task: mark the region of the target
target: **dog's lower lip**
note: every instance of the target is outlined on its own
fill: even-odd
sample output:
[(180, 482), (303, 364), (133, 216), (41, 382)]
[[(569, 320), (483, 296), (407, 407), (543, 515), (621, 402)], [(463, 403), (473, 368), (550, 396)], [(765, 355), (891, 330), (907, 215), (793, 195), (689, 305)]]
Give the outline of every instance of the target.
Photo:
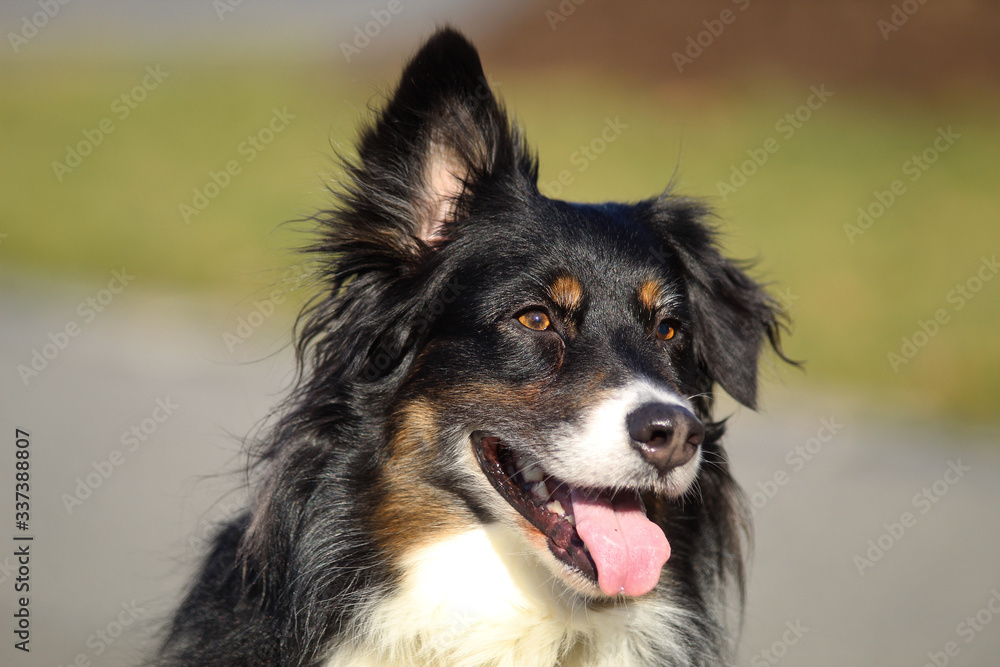
[(531, 502), (504, 468), (501, 458), (501, 440), (484, 432), (477, 432), (472, 435), (473, 448), (480, 465), (490, 482), (502, 497), (536, 528), (546, 536), (548, 549), (560, 561), (574, 568), (596, 584), (597, 578), (596, 566), (589, 554), (582, 540), (571, 523), (558, 515)]

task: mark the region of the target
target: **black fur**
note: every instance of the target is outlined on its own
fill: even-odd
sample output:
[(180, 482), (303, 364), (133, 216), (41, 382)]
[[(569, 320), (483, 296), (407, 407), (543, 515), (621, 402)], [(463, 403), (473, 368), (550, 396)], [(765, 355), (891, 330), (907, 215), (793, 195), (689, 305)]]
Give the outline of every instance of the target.
[[(382, 491), (392, 417), (401, 400), (475, 377), (509, 386), (550, 379), (553, 389), (599, 370), (610, 384), (627, 371), (651, 374), (692, 396), (701, 420), (710, 421), (714, 383), (751, 408), (756, 400), (758, 354), (765, 340), (778, 349), (779, 310), (758, 284), (718, 253), (703, 205), (668, 194), (636, 204), (578, 205), (547, 199), (537, 191), (537, 163), (489, 89), (474, 48), (456, 32), (445, 29), (434, 36), (406, 68), (399, 87), (374, 124), (361, 134), (357, 159), (346, 164), (350, 184), (336, 195), (338, 207), (317, 216), (320, 237), (310, 250), (321, 264), (322, 295), (302, 316), (297, 348), (301, 379), (282, 416), (258, 450), (255, 494), (246, 514), (221, 530), (198, 578), (176, 614), (156, 664), (163, 666), (319, 665), (342, 636), (363, 601), (390, 593), (398, 575), (373, 533), (372, 517)], [(671, 543), (671, 595), (694, 613), (695, 621), (677, 629), (688, 646), (689, 665), (721, 665), (731, 645), (724, 626), (725, 592), (735, 586), (742, 604), (747, 516), (721, 445), (723, 423), (710, 423), (696, 490), (678, 503), (663, 502), (663, 522)], [(558, 267), (578, 267), (611, 291), (620, 279), (655, 272), (670, 283), (682, 301), (683, 336), (666, 365), (645, 337), (612, 324), (626, 315), (594, 308), (595, 333), (579, 338), (580, 359), (511, 337), (497, 322), (517, 308), (526, 285), (544, 282)], [(432, 481), (477, 521), (491, 520), (490, 505), (446, 476)], [(459, 190), (442, 195), (429, 188), (426, 166), (442, 151), (459, 170)], [(450, 425), (467, 418), (504, 421), (504, 414), (468, 415), (457, 406), (441, 413)]]

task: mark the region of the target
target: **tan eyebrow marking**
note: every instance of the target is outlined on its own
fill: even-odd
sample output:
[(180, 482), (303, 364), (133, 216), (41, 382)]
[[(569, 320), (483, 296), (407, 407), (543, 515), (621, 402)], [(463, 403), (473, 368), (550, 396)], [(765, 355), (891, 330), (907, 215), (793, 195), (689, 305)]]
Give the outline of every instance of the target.
[(662, 293), (661, 287), (659, 283), (653, 280), (647, 280), (639, 286), (637, 294), (640, 304), (650, 311), (656, 311), (660, 305), (660, 300)]
[(579, 280), (572, 276), (564, 275), (556, 278), (551, 282), (548, 289), (548, 293), (552, 300), (559, 306), (569, 313), (579, 309), (582, 305), (583, 301), (583, 287)]

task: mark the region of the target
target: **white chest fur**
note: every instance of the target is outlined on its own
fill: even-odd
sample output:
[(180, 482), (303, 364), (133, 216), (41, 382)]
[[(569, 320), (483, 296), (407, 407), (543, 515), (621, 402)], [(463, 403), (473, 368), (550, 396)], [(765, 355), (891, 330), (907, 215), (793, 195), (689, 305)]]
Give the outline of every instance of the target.
[(454, 536), (418, 551), (410, 558), (404, 579), (391, 596), (374, 602), (352, 634), (352, 642), (337, 648), (327, 667), (379, 667), (425, 665), (467, 667), (547, 667), (628, 667), (658, 663), (671, 654), (683, 665), (680, 645), (671, 639), (672, 627), (684, 622), (685, 612), (657, 601), (630, 600), (612, 608), (589, 609), (581, 598), (556, 580), (528, 551), (529, 547), (505, 527), (491, 525)]

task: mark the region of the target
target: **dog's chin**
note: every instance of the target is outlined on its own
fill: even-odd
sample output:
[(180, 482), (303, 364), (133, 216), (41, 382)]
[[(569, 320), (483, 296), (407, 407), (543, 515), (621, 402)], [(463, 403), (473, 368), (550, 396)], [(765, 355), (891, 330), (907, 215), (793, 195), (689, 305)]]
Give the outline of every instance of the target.
[[(584, 539), (577, 530), (574, 501), (611, 508), (626, 507), (628, 512), (646, 514), (642, 498), (638, 490), (577, 487), (548, 473), (537, 463), (521, 457), (502, 438), (478, 430), (471, 435), (471, 444), (482, 472), (503, 500), (518, 513), (515, 523), (520, 527), (527, 541), (537, 552), (539, 559), (570, 589), (581, 595), (594, 598), (605, 598), (622, 593), (634, 595), (625, 591), (602, 590), (597, 563)], [(648, 588), (650, 576), (655, 585), (659, 570), (646, 576)], [(669, 546), (661, 535), (666, 551), (663, 562), (669, 557)], [(675, 495), (672, 489), (667, 495)]]

